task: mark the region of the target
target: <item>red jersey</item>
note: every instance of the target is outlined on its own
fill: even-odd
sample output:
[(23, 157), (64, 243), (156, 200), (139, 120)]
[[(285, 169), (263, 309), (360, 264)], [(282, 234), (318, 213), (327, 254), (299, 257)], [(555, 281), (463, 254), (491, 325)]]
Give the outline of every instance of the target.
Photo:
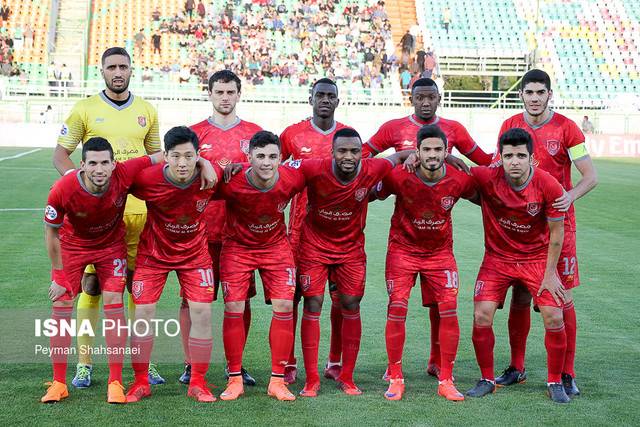
[(472, 177), (451, 167), (445, 165), (444, 176), (436, 182), (429, 182), (424, 180), (416, 173), (411, 173), (398, 166), (386, 176), (376, 189), (378, 197), (383, 199), (392, 194), (397, 195), (389, 233), (389, 245), (396, 243), (411, 252), (419, 254), (431, 254), (445, 251), (453, 254), (453, 245), (451, 211), (454, 205), (460, 197), (469, 198), (475, 194), (475, 185)]
[[(214, 123), (209, 118), (190, 127), (197, 134), (200, 144), (200, 155), (214, 164), (218, 164), (222, 168), (231, 163), (246, 162), (249, 149), (249, 142), (252, 136), (263, 128), (253, 123), (245, 121), (239, 119), (228, 127), (222, 127)], [(218, 242), (222, 241), (222, 231), (225, 221), (225, 202), (221, 200), (214, 200), (209, 203), (205, 212), (206, 227), (209, 241)]]
[[(573, 121), (562, 115), (552, 111), (548, 120), (540, 125), (532, 126), (527, 122), (523, 113), (519, 113), (504, 121), (501, 127), (499, 137), (508, 130), (512, 128), (522, 128), (531, 134), (534, 144), (534, 165), (551, 174), (562, 186), (567, 191), (573, 188), (571, 177), (572, 160), (576, 160), (588, 154), (586, 151), (581, 151), (578, 157), (571, 159), (570, 149), (584, 143), (585, 138), (583, 133)], [(569, 231), (575, 231), (575, 211), (573, 203), (566, 214), (565, 225)], [(496, 159), (499, 159), (499, 148), (496, 152)]]
[(45, 223), (54, 227), (61, 227), (60, 232), (61, 245), (66, 248), (85, 250), (98, 250), (112, 245), (117, 242), (123, 242), (125, 234), (124, 224), (122, 220), (129, 189), (138, 173), (152, 164), (150, 157), (145, 156), (121, 162), (117, 162), (107, 189), (103, 193), (97, 194), (92, 193), (85, 187), (81, 170), (65, 175), (55, 182), (49, 194), (44, 219)]
[(205, 209), (215, 189), (200, 190), (200, 173), (196, 174), (191, 181), (183, 185), (172, 181), (167, 174), (168, 164), (159, 164), (140, 173), (136, 178), (131, 190), (132, 194), (145, 201), (148, 209), (147, 218), (140, 240), (137, 257), (139, 266), (144, 266), (181, 269), (197, 268), (212, 264), (208, 252), (204, 217)]
[(546, 172), (538, 168), (532, 168), (530, 177), (522, 186), (515, 188), (508, 182), (503, 168), (473, 167), (471, 171), (481, 197), (486, 253), (497, 257), (505, 262), (517, 262), (524, 263), (546, 261), (549, 239), (548, 221), (563, 220), (565, 214), (552, 207), (554, 200), (562, 195), (563, 191), (556, 179)]
[(407, 117), (391, 120), (382, 125), (363, 147), (363, 157), (380, 153), (390, 148), (394, 148), (396, 152), (408, 149), (415, 149), (417, 145), (417, 134), (420, 128), (425, 125), (437, 125), (446, 135), (448, 142), (448, 150), (449, 154), (454, 147), (463, 155), (478, 164), (487, 166), (491, 161), (491, 157), (481, 150), (461, 123), (436, 116), (430, 122), (422, 122), (413, 114)]
[(298, 170), (285, 166), (279, 166), (278, 171), (278, 179), (270, 189), (260, 189), (254, 186), (250, 180), (249, 174), (250, 166), (245, 164), (242, 171), (235, 175), (228, 184), (222, 183), (219, 187), (216, 197), (226, 199), (226, 221), (223, 232), (224, 246), (237, 245), (262, 248), (279, 243), (286, 238), (286, 230), (284, 212), (291, 198), (303, 189), (305, 184), (304, 176)]
[(309, 118), (289, 126), (280, 134), (282, 159), (286, 161), (290, 157), (294, 159), (308, 159), (327, 158), (331, 157), (332, 143), (335, 132), (348, 126), (335, 121), (333, 126), (325, 132), (314, 124), (312, 118)]
[(322, 251), (333, 254), (344, 254), (354, 249), (364, 248), (364, 235), (363, 231), (365, 227), (369, 193), (383, 177), (393, 169), (394, 164), (386, 159), (362, 159), (358, 173), (354, 179), (347, 183), (342, 183), (336, 178), (333, 168), (333, 159), (316, 159), (290, 162), (293, 167), (298, 167), (303, 172), (306, 179), (308, 199), (307, 215), (303, 224), (301, 241), (305, 242)]

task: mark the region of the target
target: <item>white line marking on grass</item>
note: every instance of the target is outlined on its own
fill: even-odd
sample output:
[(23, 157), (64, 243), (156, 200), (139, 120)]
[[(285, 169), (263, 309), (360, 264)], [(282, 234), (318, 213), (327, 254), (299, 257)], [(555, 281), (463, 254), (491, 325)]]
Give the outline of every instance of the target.
[(0, 208), (0, 212), (12, 212), (31, 211), (41, 211), (44, 209), (42, 208)]
[(9, 166), (0, 166), (0, 170), (25, 170), (42, 171), (53, 172), (57, 172), (54, 168), (50, 167), (51, 168), (30, 167)]
[(25, 152), (19, 153), (15, 155), (11, 156), (5, 157), (0, 158), (0, 162), (3, 161), (8, 160), (15, 159), (43, 150), (40, 148), (39, 148)]

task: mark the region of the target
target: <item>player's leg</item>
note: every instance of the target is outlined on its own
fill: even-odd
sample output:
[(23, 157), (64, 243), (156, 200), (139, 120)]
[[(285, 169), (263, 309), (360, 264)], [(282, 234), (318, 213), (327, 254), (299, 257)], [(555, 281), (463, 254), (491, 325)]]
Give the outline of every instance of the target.
[(183, 372), (179, 378), (179, 382), (183, 384), (189, 384), (191, 379), (191, 360), (189, 350), (189, 339), (191, 327), (191, 319), (189, 311), (189, 304), (187, 299), (182, 294), (182, 289), (181, 292), (181, 303), (179, 311), (179, 320), (182, 344), (184, 356), (184, 368)]
[(437, 301), (434, 300), (434, 294), (426, 284), (427, 277), (420, 277), (422, 297), (422, 303), (423, 307), (428, 307), (429, 311), (430, 339), (429, 360), (428, 358), (426, 373), (431, 376), (439, 377), (440, 373), (440, 346), (439, 333), (440, 317), (437, 305)]
[(577, 322), (572, 289), (579, 286), (580, 282), (578, 264), (576, 252), (576, 235), (575, 231), (565, 231), (565, 235), (562, 252), (558, 264), (558, 274), (567, 292), (566, 299), (563, 309), (563, 313), (567, 342), (567, 348), (565, 356), (562, 379), (566, 393), (570, 396), (576, 396), (581, 394), (575, 382), (575, 370), (574, 365), (576, 348)]
[[(538, 304), (543, 319), (545, 330), (545, 346), (547, 353), (547, 362), (548, 374), (547, 385), (550, 398), (557, 403), (569, 403), (570, 399), (567, 395), (562, 382), (562, 371), (564, 364), (567, 342), (562, 307)], [(546, 304), (542, 301), (541, 304)]]
[(341, 334), (342, 328), (342, 312), (339, 294), (337, 290), (336, 278), (329, 277), (328, 286), (331, 299), (331, 303), (330, 320), (331, 324), (330, 339), (330, 346), (328, 360), (324, 370), (324, 374), (325, 378), (336, 380), (339, 376), (341, 370), (342, 346), (342, 338)]
[[(82, 279), (82, 291), (78, 297), (77, 308), (77, 323), (81, 324), (86, 321), (90, 322), (92, 330), (96, 331), (100, 313), (99, 309), (101, 300), (100, 287), (94, 266), (89, 264), (85, 269)], [(79, 334), (77, 338), (78, 362), (76, 369), (76, 373), (72, 381), (72, 385), (77, 388), (87, 388), (91, 386), (92, 363), (91, 352), (87, 350), (92, 348), (94, 343), (94, 337), (88, 334)]]
[(528, 290), (523, 285), (513, 286), (512, 296), (509, 313), (508, 323), (509, 339), (511, 354), (510, 364), (496, 380), (496, 386), (507, 386), (526, 382), (526, 377), (525, 362), (526, 344), (530, 328), (531, 296)]
[[(254, 271), (251, 277), (247, 300), (245, 302), (245, 308), (243, 316), (244, 327), (245, 333), (245, 340), (244, 347), (246, 347), (248, 336), (250, 329), (252, 317), (251, 304), (251, 299), (257, 295), (256, 286), (255, 273)], [(250, 373), (242, 366), (241, 371), (244, 384), (250, 386), (256, 386), (256, 381)]]

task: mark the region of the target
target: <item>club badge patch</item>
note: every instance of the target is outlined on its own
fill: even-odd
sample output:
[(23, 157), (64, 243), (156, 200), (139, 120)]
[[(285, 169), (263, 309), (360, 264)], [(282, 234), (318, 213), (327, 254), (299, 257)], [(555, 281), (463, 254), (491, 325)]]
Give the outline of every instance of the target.
[(441, 206), (444, 210), (448, 211), (449, 210), (453, 207), (454, 203), (454, 197), (450, 196), (446, 196), (441, 198)]
[(363, 201), (367, 195), (368, 192), (366, 188), (365, 189), (364, 187), (357, 190), (356, 189), (355, 195), (355, 199), (359, 202)]
[(540, 212), (541, 208), (541, 203), (537, 202), (531, 202), (527, 204), (527, 211), (531, 216), (535, 216)]
[(140, 298), (143, 292), (144, 286), (144, 282), (142, 281), (133, 281), (132, 284), (132, 293), (135, 298)]
[(47, 205), (45, 209), (45, 216), (48, 220), (52, 221), (56, 219), (58, 215), (57, 212), (57, 211), (53, 206), (49, 205)]
[(240, 148), (243, 153), (248, 155), (249, 153), (249, 145), (250, 141), (245, 139), (241, 140), (240, 141)]
[(196, 210), (199, 212), (203, 212), (207, 205), (208, 199), (202, 199), (196, 201)]
[(138, 116), (138, 124), (142, 127), (146, 127), (147, 121), (145, 116)]
[(474, 292), (474, 296), (479, 296), (482, 291), (484, 286), (484, 282), (482, 281), (476, 281)]
[(65, 124), (63, 124), (60, 131), (60, 135), (62, 136), (66, 136), (68, 134), (68, 130), (69, 130), (67, 125)]
[(309, 275), (300, 275), (299, 278), (301, 287), (303, 291), (307, 291), (310, 289), (311, 283), (311, 279)]
[(388, 295), (392, 295), (391, 294), (393, 291), (394, 281), (391, 279), (386, 281), (386, 286)]
[(560, 144), (558, 140), (547, 140), (546, 143), (546, 148), (549, 154), (553, 156), (557, 154), (559, 150), (560, 146)]

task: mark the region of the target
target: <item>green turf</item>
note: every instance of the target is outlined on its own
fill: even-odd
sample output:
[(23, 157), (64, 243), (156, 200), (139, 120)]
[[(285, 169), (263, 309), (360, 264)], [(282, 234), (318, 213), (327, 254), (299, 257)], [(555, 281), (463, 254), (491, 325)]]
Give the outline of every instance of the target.
[[(367, 293), (362, 303), (363, 341), (355, 378), (365, 393), (358, 397), (343, 396), (330, 381), (323, 381), (319, 398), (282, 404), (267, 397), (264, 391), (269, 372), (268, 328), (271, 309), (255, 299), (253, 323), (244, 362), (260, 383), (238, 401), (202, 405), (186, 399), (186, 388), (176, 382), (181, 369), (180, 360), (159, 366), (169, 385), (154, 387), (154, 397), (135, 405), (111, 406), (105, 403), (105, 366), (98, 366), (94, 378), (95, 386), (88, 390), (71, 390), (71, 397), (59, 405), (42, 405), (38, 401), (44, 390), (42, 383), (51, 377), (49, 364), (10, 364), (0, 360), (0, 424), (168, 424), (339, 425), (508, 425), (554, 424), (571, 425), (640, 425), (640, 377), (638, 373), (640, 316), (637, 308), (639, 265), (637, 254), (640, 240), (638, 228), (640, 162), (596, 160), (601, 184), (592, 194), (577, 203), (580, 272), (583, 285), (575, 291), (579, 325), (577, 372), (583, 395), (566, 406), (553, 405), (545, 395), (545, 357), (541, 320), (534, 316), (527, 357), (528, 382), (480, 400), (452, 403), (436, 396), (436, 381), (424, 374), (428, 334), (426, 310), (421, 308), (416, 295), (410, 304), (405, 358), (406, 398), (400, 402), (387, 402), (382, 395), (386, 388), (380, 378), (385, 368), (384, 332), (386, 301), (383, 271), (391, 201), (371, 205), (367, 230), (368, 270)], [(49, 265), (43, 245), (41, 211), (4, 212), (0, 212), (0, 309), (46, 308)], [(472, 287), (482, 255), (482, 231), (479, 208), (462, 201), (455, 209), (455, 249), (460, 270), (461, 287), (459, 309), (461, 328), (460, 348), (454, 373), (461, 391), (471, 387), (479, 375), (471, 343)], [(44, 150), (24, 157), (0, 162), (0, 208), (43, 208), (49, 186), (57, 176), (50, 163), (51, 150)], [(222, 386), (221, 303), (214, 304), (215, 352), (209, 376), (210, 382)], [(508, 364), (506, 310), (496, 315), (496, 370)], [(166, 310), (178, 309), (175, 282), (171, 281), (159, 305)], [(323, 318), (321, 361), (328, 351), (328, 306)], [(2, 148), (0, 158), (27, 150)], [(2, 318), (4, 331), (11, 327), (11, 319)], [(132, 372), (127, 367), (124, 378), (131, 380)], [(12, 346), (3, 336), (2, 347)], [(291, 388), (298, 392), (300, 383)]]

